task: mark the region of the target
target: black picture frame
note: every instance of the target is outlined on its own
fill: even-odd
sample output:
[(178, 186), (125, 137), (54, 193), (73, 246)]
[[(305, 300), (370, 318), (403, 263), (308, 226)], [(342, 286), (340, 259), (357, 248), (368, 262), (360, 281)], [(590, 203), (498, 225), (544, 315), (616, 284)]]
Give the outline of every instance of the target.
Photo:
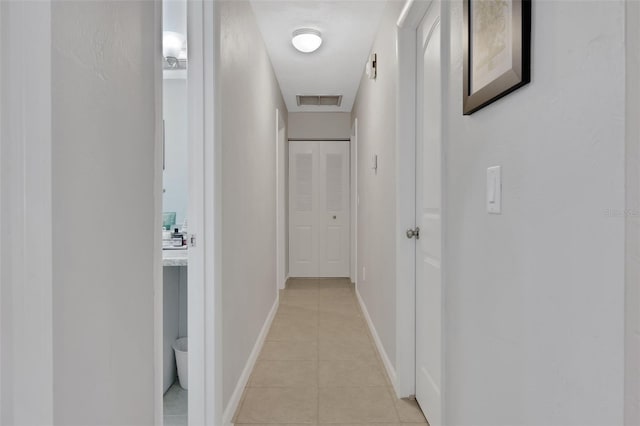
[(530, 82), (531, 48), (531, 0), (504, 0), (511, 3), (511, 20), (512, 24), (511, 45), (511, 68), (500, 75), (476, 91), (472, 93), (472, 75), (471, 68), (473, 59), (472, 55), (473, 37), (471, 14), (475, 3), (496, 0), (464, 0), (463, 4), (464, 30), (463, 38), (464, 50), (463, 73), (463, 115), (470, 115)]

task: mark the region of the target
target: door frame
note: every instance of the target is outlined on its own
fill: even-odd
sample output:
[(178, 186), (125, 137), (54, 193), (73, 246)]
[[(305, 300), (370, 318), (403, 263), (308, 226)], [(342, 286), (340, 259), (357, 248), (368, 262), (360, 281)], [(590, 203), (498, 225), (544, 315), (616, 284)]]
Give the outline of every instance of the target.
[[(155, 110), (154, 188), (155, 199), (154, 210), (155, 214), (153, 219), (155, 231), (161, 229), (163, 224), (163, 195), (164, 144), (163, 99), (163, 75), (162, 32), (163, 28), (162, 17), (163, 1), (156, 1), (154, 5), (154, 23), (155, 41), (154, 58), (156, 65), (154, 72)], [(158, 231), (154, 233), (154, 265), (153, 276), (154, 298), (154, 412), (155, 424), (163, 426), (164, 416), (164, 406), (163, 402), (164, 386), (163, 373), (164, 367), (164, 302), (162, 238)]]
[(350, 232), (350, 279), (357, 289), (358, 279), (357, 243), (358, 237), (357, 229), (358, 225), (358, 170), (357, 166), (358, 152), (358, 119), (354, 118), (352, 124), (350, 140), (350, 192), (350, 203), (351, 207), (350, 212), (351, 217)]
[(188, 133), (189, 155), (189, 230), (196, 238), (195, 247), (189, 247), (188, 310), (188, 334), (190, 338), (188, 356), (189, 374), (188, 425), (222, 424), (221, 339), (221, 255), (220, 238), (216, 238), (221, 233), (221, 148), (218, 122), (219, 118), (217, 68), (219, 53), (218, 33), (219, 19), (216, 3), (208, 0), (189, 0), (187, 4), (187, 25), (189, 52), (188, 79)]
[[(396, 148), (396, 282), (396, 392), (398, 397), (405, 397), (415, 395), (416, 369), (416, 311), (415, 300), (416, 284), (415, 263), (416, 249), (414, 241), (406, 238), (405, 232), (416, 225), (415, 209), (416, 203), (416, 166), (415, 161), (417, 116), (416, 112), (417, 66), (417, 30), (431, 4), (431, 0), (406, 0), (397, 22), (397, 67)], [(446, 424), (446, 293), (447, 272), (446, 265), (446, 167), (447, 138), (446, 129), (448, 103), (447, 99), (449, 63), (450, 59), (449, 46), (449, 3), (443, 0), (440, 13), (441, 18), (442, 104), (442, 144), (441, 153), (443, 174), (441, 182), (442, 206), (442, 317), (442, 363), (441, 404), (443, 424)]]
[[(291, 181), (292, 175), (290, 164), (291, 160), (291, 144), (298, 143), (317, 143), (318, 147), (325, 143), (338, 142), (348, 144), (346, 153), (349, 157), (348, 165), (349, 171), (347, 175), (348, 179), (347, 187), (349, 192), (348, 200), (349, 212), (349, 220), (347, 221), (348, 231), (348, 239), (349, 247), (347, 255), (347, 262), (348, 270), (344, 278), (351, 278), (352, 266), (352, 248), (354, 243), (352, 230), (353, 226), (353, 213), (352, 209), (353, 201), (352, 180), (353, 176), (352, 171), (353, 162), (352, 153), (352, 137), (349, 139), (335, 138), (320, 138), (316, 139), (312, 138), (301, 139), (303, 138), (288, 139), (288, 149), (286, 161), (288, 172), (289, 172), (285, 178), (288, 183), (286, 190), (286, 210), (288, 213), (286, 228), (288, 232), (286, 243), (288, 248), (287, 255), (289, 261), (287, 278), (302, 278), (298, 274), (292, 273), (291, 244), (292, 231), (291, 231), (293, 214), (292, 210), (290, 193), (292, 189)], [(319, 272), (316, 277), (328, 278)], [(319, 240), (316, 242), (319, 248)], [(318, 165), (318, 174), (320, 169)]]
[(287, 277), (287, 272), (286, 265), (287, 261), (288, 245), (287, 200), (287, 173), (288, 165), (286, 127), (285, 121), (279, 109), (276, 107), (275, 131), (276, 153), (276, 282), (278, 290), (285, 288)]

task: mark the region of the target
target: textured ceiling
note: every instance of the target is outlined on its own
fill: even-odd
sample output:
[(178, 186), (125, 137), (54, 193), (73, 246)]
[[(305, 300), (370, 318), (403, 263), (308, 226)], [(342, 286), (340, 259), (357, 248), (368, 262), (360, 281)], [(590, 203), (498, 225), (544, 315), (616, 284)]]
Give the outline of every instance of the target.
[[(273, 0), (251, 0), (253, 9), (282, 91), (289, 112), (312, 111), (351, 111), (360, 80), (386, 4), (385, 0), (340, 0), (328, 1), (306, 0), (283, 1)], [(297, 51), (291, 44), (292, 31), (302, 27), (316, 29), (322, 33), (323, 44), (316, 52), (305, 54)], [(343, 95), (341, 107), (323, 107), (297, 106), (296, 94), (309, 95)]]

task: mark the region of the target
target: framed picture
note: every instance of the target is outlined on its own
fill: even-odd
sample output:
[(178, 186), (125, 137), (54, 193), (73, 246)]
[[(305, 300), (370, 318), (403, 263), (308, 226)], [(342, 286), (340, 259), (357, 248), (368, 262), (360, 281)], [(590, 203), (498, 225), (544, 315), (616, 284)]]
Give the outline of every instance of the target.
[(463, 111), (464, 115), (469, 115), (530, 82), (531, 30), (531, 0), (464, 0), (464, 18)]

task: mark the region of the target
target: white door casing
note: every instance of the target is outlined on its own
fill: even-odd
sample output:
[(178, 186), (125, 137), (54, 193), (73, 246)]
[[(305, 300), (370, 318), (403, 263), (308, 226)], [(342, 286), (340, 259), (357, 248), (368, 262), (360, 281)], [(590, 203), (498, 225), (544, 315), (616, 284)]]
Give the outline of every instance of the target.
[(221, 424), (222, 415), (221, 330), (221, 237), (221, 149), (218, 124), (220, 109), (216, 101), (217, 91), (216, 59), (219, 54), (217, 19), (218, 11), (215, 3), (204, 0), (192, 0), (187, 2), (187, 20), (189, 52), (188, 83), (189, 196), (188, 217), (189, 230), (196, 238), (195, 247), (189, 247), (188, 274), (188, 329), (189, 343), (188, 360), (189, 370), (188, 424), (193, 425)]
[(350, 272), (350, 252), (349, 159), (349, 144), (345, 141), (291, 141), (289, 149), (289, 214), (290, 228), (289, 237), (290, 277), (348, 277)]
[(358, 121), (355, 117), (352, 126), (350, 141), (350, 198), (350, 213), (351, 215), (350, 230), (351, 237), (350, 256), (351, 267), (350, 272), (351, 281), (357, 285), (357, 201), (357, 147), (358, 129), (357, 131)]
[(276, 180), (276, 233), (277, 237), (276, 248), (277, 258), (276, 271), (276, 281), (278, 289), (284, 289), (286, 278), (286, 234), (285, 230), (286, 226), (286, 187), (285, 183), (286, 177), (286, 164), (287, 160), (286, 155), (285, 123), (280, 111), (276, 108)]
[(441, 72), (440, 2), (433, 1), (417, 31), (417, 87), (416, 156), (416, 223), (420, 230), (420, 237), (416, 244), (416, 398), (432, 426), (442, 425), (441, 377), (442, 373), (442, 236), (442, 186)]

